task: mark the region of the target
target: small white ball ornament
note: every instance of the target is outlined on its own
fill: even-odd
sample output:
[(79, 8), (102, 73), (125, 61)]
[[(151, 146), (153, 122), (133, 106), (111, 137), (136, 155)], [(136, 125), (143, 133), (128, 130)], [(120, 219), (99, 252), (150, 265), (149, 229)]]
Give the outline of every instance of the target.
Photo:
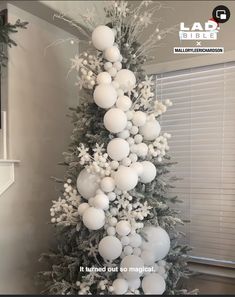
[(126, 139), (130, 136), (130, 134), (129, 130), (124, 130), (117, 134), (117, 135), (119, 138)]
[(92, 34), (92, 42), (96, 49), (102, 51), (112, 46), (113, 46), (114, 40), (115, 39), (113, 31), (107, 26), (102, 25), (97, 27), (96, 27)]
[(136, 172), (133, 168), (123, 166), (119, 166), (118, 171), (116, 172), (114, 177), (115, 183), (118, 188), (123, 191), (128, 191), (132, 189), (137, 185), (138, 181), (138, 176)]
[(163, 294), (166, 288), (166, 286), (164, 278), (158, 274), (154, 273), (153, 273), (144, 277), (142, 281), (142, 288), (145, 294), (163, 295), (161, 294)]
[(146, 157), (148, 153), (148, 146), (144, 143), (140, 143), (137, 145), (137, 149), (136, 152), (139, 157)]
[(112, 285), (113, 289), (114, 289), (113, 292), (117, 295), (123, 295), (127, 292), (128, 288), (128, 282), (124, 279), (119, 278), (115, 280), (114, 281)]
[(87, 203), (81, 203), (78, 208), (78, 214), (82, 216), (85, 211), (85, 210), (89, 208), (89, 204)]
[(148, 266), (153, 265), (155, 261), (155, 257), (154, 252), (146, 250), (142, 251), (141, 256), (142, 260), (143, 260), (145, 265)]
[(143, 238), (142, 246), (142, 250), (153, 252), (155, 257), (155, 261), (158, 261), (163, 259), (168, 253), (170, 249), (170, 239), (168, 233), (162, 228), (158, 226), (159, 227), (149, 226), (151, 227), (147, 227), (143, 228), (143, 231), (146, 237), (147, 241), (146, 242)]
[(124, 221), (119, 221), (116, 226), (116, 232), (121, 236), (127, 236), (131, 231), (131, 226), (129, 222), (127, 221), (122, 220)]
[(118, 48), (119, 47), (114, 46), (107, 48), (105, 51), (104, 55), (106, 60), (107, 60), (111, 62), (117, 62), (119, 60), (120, 56), (120, 52)]
[(139, 288), (141, 284), (141, 282), (139, 278), (136, 279), (128, 280), (128, 286), (130, 290), (135, 290), (139, 289)]
[(105, 215), (103, 210), (102, 209), (98, 209), (93, 207), (89, 207), (84, 213), (83, 216), (83, 222), (86, 227), (90, 230), (97, 230), (103, 227), (105, 223)]
[(117, 71), (121, 70), (122, 69), (122, 65), (121, 62), (115, 62), (113, 66), (117, 69)]
[(113, 192), (109, 192), (108, 195), (107, 195), (110, 201), (114, 201), (116, 198), (116, 194)]
[(107, 109), (113, 106), (115, 103), (117, 99), (117, 94), (115, 88), (110, 84), (100, 84), (95, 88), (94, 95), (94, 100), (97, 105), (102, 108)]
[(104, 69), (107, 71), (112, 67), (112, 63), (110, 62), (106, 62), (104, 65)]
[(104, 125), (106, 129), (112, 133), (118, 133), (125, 129), (127, 123), (127, 119), (125, 113), (120, 109), (116, 108), (112, 108), (105, 113), (104, 120)]
[(108, 227), (107, 230), (107, 234), (110, 236), (114, 236), (116, 232), (115, 228), (113, 227)]
[(161, 129), (159, 122), (155, 119), (147, 119), (145, 124), (144, 125), (140, 127), (140, 132), (143, 136), (144, 140), (150, 141), (154, 140), (159, 136)]
[(128, 245), (130, 241), (129, 237), (125, 236), (124, 235), (121, 239), (121, 242), (123, 246), (124, 246)]
[(100, 185), (102, 190), (105, 192), (112, 192), (114, 190), (115, 186), (115, 182), (113, 178), (111, 177), (104, 177), (102, 180)]
[(108, 72), (110, 75), (112, 77), (116, 76), (117, 71), (116, 68), (112, 67), (108, 70)]
[(133, 248), (132, 247), (128, 245), (129, 246), (125, 246), (123, 250), (126, 256), (127, 255), (131, 255), (133, 252)]
[(123, 69), (119, 71), (118, 70), (115, 80), (118, 81), (120, 88), (125, 92), (131, 91), (135, 86), (136, 82), (136, 78), (133, 72), (127, 69)]
[(112, 79), (109, 73), (107, 72), (102, 72), (98, 74), (97, 79), (96, 79), (98, 84), (111, 84), (112, 80)]
[(100, 209), (107, 210), (109, 207), (109, 197), (108, 199), (107, 195), (103, 194), (99, 194), (95, 196), (93, 200), (93, 206)]
[(93, 174), (89, 173), (88, 172), (86, 169), (83, 169), (79, 174), (78, 178), (77, 179), (77, 187), (78, 191), (85, 199), (89, 199), (90, 197), (95, 196), (96, 191), (99, 189), (99, 179), (98, 175)]
[(133, 116), (132, 120), (134, 125), (139, 127), (144, 125), (146, 121), (147, 116), (145, 115), (147, 114), (141, 111), (136, 111)]
[(130, 245), (135, 248), (140, 247), (142, 243), (142, 238), (139, 234), (135, 233), (137, 234), (132, 234), (128, 236), (130, 240)]
[(127, 96), (124, 95), (119, 97), (118, 98), (116, 102), (116, 106), (122, 110), (124, 111), (128, 111), (131, 107), (132, 103), (131, 99)]
[(129, 151), (130, 151), (128, 142), (125, 140), (121, 138), (113, 138), (109, 143), (107, 147), (107, 152), (111, 159), (116, 160), (114, 161), (119, 161), (125, 158), (129, 155)]
[(129, 281), (130, 280), (136, 279), (141, 277), (143, 274), (144, 264), (143, 260), (139, 257), (134, 255), (131, 255), (124, 257), (120, 265), (122, 273), (125, 279)]
[(144, 183), (148, 183), (152, 181), (153, 181), (156, 176), (156, 168), (154, 164), (149, 161), (145, 161), (141, 162), (141, 163), (143, 167), (143, 171), (141, 175), (140, 176), (140, 181)]
[(136, 172), (139, 177), (143, 172), (143, 164), (142, 166), (141, 162), (135, 162), (131, 164), (130, 167), (134, 169)]
[(98, 250), (100, 255), (105, 259), (108, 260), (114, 260), (118, 258), (121, 255), (122, 251), (122, 245), (120, 241), (117, 237), (113, 236), (105, 236), (99, 243)]

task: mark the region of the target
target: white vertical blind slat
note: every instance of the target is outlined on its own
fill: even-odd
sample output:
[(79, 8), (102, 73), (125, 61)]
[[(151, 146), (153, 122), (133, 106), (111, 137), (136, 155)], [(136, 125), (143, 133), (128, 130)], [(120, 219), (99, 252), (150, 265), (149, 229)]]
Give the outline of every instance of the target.
[(171, 99), (173, 106), (169, 108), (168, 112), (162, 116), (161, 121), (162, 130), (172, 134), (170, 141), (170, 151), (173, 161), (179, 162), (172, 169), (172, 173), (183, 179), (175, 183), (176, 188), (172, 190), (185, 203), (178, 206), (182, 213), (182, 218), (191, 220), (183, 229), (186, 235), (184, 241), (194, 248), (191, 255), (194, 259), (205, 260), (211, 263), (218, 263), (235, 267), (235, 62), (189, 69), (156, 75), (156, 95), (159, 100)]

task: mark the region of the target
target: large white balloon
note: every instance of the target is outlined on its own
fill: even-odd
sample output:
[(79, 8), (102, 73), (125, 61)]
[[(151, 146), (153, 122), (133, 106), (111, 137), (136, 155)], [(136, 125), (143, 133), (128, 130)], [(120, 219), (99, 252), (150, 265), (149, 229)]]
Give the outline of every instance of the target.
[(129, 155), (129, 151), (130, 151), (128, 142), (121, 138), (113, 138), (109, 143), (107, 147), (107, 152), (111, 159), (116, 160), (114, 161), (119, 161), (125, 158)]
[(96, 79), (98, 84), (111, 84), (112, 80), (112, 79), (109, 73), (107, 72), (102, 72), (98, 74), (97, 79)]
[(86, 169), (83, 169), (79, 174), (78, 178), (77, 179), (77, 187), (78, 191), (85, 199), (89, 199), (90, 197), (94, 196), (96, 192), (99, 188), (99, 179), (98, 175), (93, 174), (89, 173), (88, 172)]
[(127, 118), (124, 112), (120, 109), (116, 108), (112, 108), (105, 113), (104, 120), (104, 125), (106, 129), (112, 133), (118, 133), (125, 129), (127, 122)]
[(135, 86), (136, 82), (136, 80), (135, 76), (133, 72), (127, 69), (123, 69), (119, 71), (118, 71), (116, 75), (115, 79), (119, 84), (120, 88), (125, 92), (131, 91)]
[(127, 96), (124, 95), (119, 97), (118, 98), (116, 102), (116, 106), (122, 110), (125, 111), (129, 110), (132, 104), (132, 103), (131, 99)]
[(113, 236), (105, 236), (99, 243), (98, 250), (100, 255), (105, 259), (108, 260), (114, 260), (118, 258), (121, 254), (122, 250), (122, 245), (120, 241), (117, 237)]
[(136, 279), (142, 276), (143, 274), (144, 267), (144, 263), (142, 259), (139, 257), (134, 255), (131, 255), (124, 257), (120, 264), (121, 270), (120, 270), (122, 273), (125, 279), (130, 280)]
[(117, 62), (119, 60), (120, 56), (120, 52), (119, 49), (115, 46), (114, 46), (107, 48), (105, 51), (105, 55), (104, 55), (107, 60), (111, 62)]
[(136, 172), (133, 168), (123, 166), (119, 166), (118, 171), (116, 172), (114, 177), (116, 185), (120, 190), (124, 191), (128, 191), (132, 189), (137, 185), (138, 181), (138, 176)]
[(128, 289), (128, 282), (124, 279), (119, 278), (115, 280), (114, 281), (112, 285), (112, 286), (114, 290), (113, 292), (118, 295), (122, 295), (126, 293)]
[(170, 239), (168, 233), (162, 228), (161, 227), (149, 226), (150, 227), (146, 227), (141, 231), (143, 231), (147, 240), (146, 242), (143, 238), (142, 246), (142, 250), (151, 251), (154, 255), (154, 260), (157, 261), (162, 260), (168, 253), (170, 249)]
[(143, 167), (143, 171), (141, 175), (140, 176), (140, 181), (144, 183), (148, 183), (152, 181), (153, 181), (156, 176), (156, 168), (154, 164), (149, 161), (145, 161), (141, 162), (141, 163)]
[(99, 107), (107, 109), (108, 108), (112, 107), (115, 103), (117, 99), (117, 94), (115, 88), (110, 84), (100, 84), (95, 88), (94, 95), (94, 100), (95, 102)]
[(105, 223), (105, 215), (103, 210), (102, 209), (98, 209), (93, 207), (89, 207), (88, 210), (87, 208), (83, 214), (83, 222), (86, 227), (91, 230), (97, 230), (103, 227)]
[(161, 129), (159, 122), (155, 119), (147, 119), (146, 123), (142, 126), (141, 126), (139, 131), (143, 136), (144, 140), (150, 141), (154, 140), (159, 136)]
[(109, 47), (113, 46), (114, 40), (115, 39), (113, 31), (107, 26), (102, 25), (97, 27), (96, 27), (92, 34), (92, 41), (95, 48), (101, 51), (102, 51), (108, 48)]
[(142, 281), (142, 288), (145, 294), (148, 294), (159, 295), (163, 294), (166, 288), (166, 286), (164, 278), (158, 274), (154, 273), (153, 273), (144, 277)]

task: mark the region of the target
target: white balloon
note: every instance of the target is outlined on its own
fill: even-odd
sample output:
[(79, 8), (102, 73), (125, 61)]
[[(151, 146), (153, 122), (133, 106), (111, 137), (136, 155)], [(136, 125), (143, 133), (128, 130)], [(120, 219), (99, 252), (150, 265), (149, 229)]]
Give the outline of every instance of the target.
[(107, 60), (111, 62), (117, 62), (119, 60), (120, 56), (120, 52), (118, 48), (119, 47), (113, 46), (111, 47), (110, 47), (105, 50), (105, 54), (104, 55), (106, 59)]
[(128, 191), (132, 189), (137, 185), (138, 181), (138, 176), (136, 172), (133, 168), (127, 167), (121, 165), (116, 173), (114, 177), (116, 185), (120, 190), (124, 191)]
[(121, 70), (122, 69), (122, 65), (121, 62), (115, 62), (113, 66), (117, 69), (117, 71)]
[(116, 160), (114, 161), (119, 161), (127, 157), (128, 156), (130, 151), (128, 142), (125, 140), (121, 138), (113, 138), (108, 144), (107, 148), (107, 152), (111, 159)]
[(148, 146), (144, 143), (141, 143), (137, 144), (136, 152), (139, 157), (146, 157), (148, 153)]
[(130, 240), (130, 245), (135, 248), (138, 247), (140, 247), (142, 243), (142, 238), (139, 234), (135, 233), (137, 234), (132, 234), (128, 236)]
[(97, 86), (96, 87), (94, 93), (94, 100), (97, 105), (102, 108), (106, 109), (112, 107), (115, 103), (117, 99), (117, 94), (115, 88), (110, 84), (101, 84)]
[(130, 136), (129, 130), (124, 130), (119, 133), (117, 135), (119, 138), (126, 139)]
[(86, 227), (90, 230), (97, 230), (103, 227), (105, 223), (105, 215), (103, 210), (102, 209), (98, 209), (93, 207), (90, 207), (84, 212), (83, 217), (83, 222)]
[(118, 98), (116, 102), (116, 106), (122, 110), (125, 111), (129, 110), (132, 104), (132, 103), (131, 99), (127, 96), (124, 95), (119, 97)]
[(105, 236), (99, 243), (98, 250), (100, 255), (105, 259), (108, 260), (114, 260), (118, 258), (121, 254), (122, 250), (122, 245), (120, 241), (117, 237), (113, 236)]
[(142, 229), (146, 237), (147, 241), (143, 240), (142, 246), (142, 250), (153, 252), (155, 257), (155, 261), (158, 261), (163, 259), (168, 253), (170, 249), (170, 239), (168, 234), (165, 230), (160, 227), (149, 226)]
[(116, 76), (117, 72), (116, 68), (112, 67), (108, 70), (108, 72), (112, 78), (113, 77)]
[(85, 199), (89, 199), (90, 197), (95, 196), (96, 191), (99, 189), (99, 179), (98, 175), (93, 174), (89, 173), (88, 172), (86, 169), (83, 169), (79, 174), (78, 178), (77, 179), (77, 187), (78, 191)]
[(101, 51), (105, 50), (107, 48), (112, 46), (114, 42), (114, 38), (115, 39), (113, 31), (109, 27), (102, 25), (97, 27), (96, 27), (92, 34), (92, 42), (96, 49), (100, 50)]
[(144, 262), (145, 265), (148, 266), (153, 265), (155, 261), (155, 257), (154, 252), (147, 250), (143, 250), (141, 254), (141, 257)]
[(108, 227), (107, 230), (106, 229), (108, 235), (110, 236), (114, 236), (116, 232), (115, 228), (111, 226), (112, 227)]
[(96, 79), (98, 84), (111, 84), (112, 80), (112, 79), (109, 73), (107, 72), (102, 72), (98, 74), (97, 79)]
[(104, 118), (104, 125), (106, 129), (112, 133), (118, 133), (125, 129), (127, 123), (127, 119), (125, 114), (121, 109), (115, 108), (113, 108), (111, 109), (105, 113)]
[(116, 231), (120, 236), (124, 236), (128, 235), (131, 231), (131, 226), (129, 222), (127, 221), (121, 220), (123, 221), (119, 221), (116, 226)]
[(123, 69), (119, 71), (118, 71), (116, 75), (115, 80), (118, 81), (120, 88), (125, 92), (131, 91), (135, 86), (136, 82), (136, 80), (135, 76), (133, 72), (127, 69)]
[(143, 167), (143, 171), (141, 175), (140, 176), (140, 181), (144, 183), (148, 183), (152, 181), (153, 181), (156, 176), (156, 168), (153, 163), (152, 163), (149, 161), (145, 161), (141, 162), (141, 163)]
[(145, 294), (150, 294), (159, 295), (163, 294), (166, 288), (165, 279), (164, 281), (163, 277), (158, 274), (154, 273), (151, 274), (146, 276), (145, 276), (142, 281), (142, 288)]
[(138, 278), (136, 279), (134, 279), (128, 280), (128, 286), (130, 290), (136, 290), (140, 287), (141, 283), (140, 279)]
[(115, 186), (115, 182), (113, 178), (111, 177), (104, 177), (102, 180), (100, 185), (102, 190), (105, 192), (112, 192), (114, 190)]
[(125, 279), (117, 278), (119, 279), (115, 279), (112, 284), (113, 290), (114, 288), (113, 292), (118, 295), (122, 295), (126, 293), (128, 289), (128, 283)]
[(121, 269), (120, 270), (122, 273), (125, 279), (130, 280), (136, 279), (142, 276), (143, 274), (144, 267), (144, 263), (142, 259), (139, 257), (134, 255), (131, 255), (124, 257), (120, 265)]
[(132, 120), (134, 125), (139, 127), (144, 125), (146, 121), (147, 116), (145, 115), (147, 114), (141, 111), (136, 111), (133, 116)]
[(155, 119), (147, 119), (146, 123), (142, 126), (140, 128), (140, 132), (143, 136), (144, 140), (150, 141), (154, 140), (159, 136), (161, 129), (159, 122)]
[(89, 204), (87, 203), (81, 203), (78, 207), (78, 214), (82, 216), (85, 211), (85, 210), (89, 208)]
[(136, 172), (139, 177), (143, 172), (143, 164), (142, 166), (141, 162), (135, 162), (131, 164), (130, 167), (134, 169)]
[(99, 194), (95, 196), (93, 200), (93, 206), (97, 208), (104, 209), (102, 210), (107, 210), (109, 207), (109, 197), (108, 199), (107, 195), (103, 194)]
[(133, 252), (133, 248), (132, 247), (128, 245), (129, 246), (125, 246), (123, 250), (126, 256), (127, 255), (131, 255)]

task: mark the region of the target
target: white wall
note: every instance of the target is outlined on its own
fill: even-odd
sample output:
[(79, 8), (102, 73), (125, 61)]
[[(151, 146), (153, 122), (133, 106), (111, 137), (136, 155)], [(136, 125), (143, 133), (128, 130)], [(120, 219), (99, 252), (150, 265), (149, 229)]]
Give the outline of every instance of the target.
[(69, 38), (68, 33), (12, 5), (8, 5), (9, 21), (12, 22), (19, 18), (29, 22), (28, 29), (24, 30), (13, 36), (19, 46), (9, 50), (8, 76), (4, 79), (8, 86), (8, 94), (4, 99), (8, 101), (9, 148), (9, 156), (14, 159), (18, 159), (22, 162), (16, 167), (15, 176), (16, 182), (0, 198), (0, 294), (16, 294), (39, 293), (34, 284), (35, 273), (41, 268), (38, 259), (41, 253), (47, 251), (51, 243), (52, 235), (48, 222), (50, 221), (49, 212), (51, 201), (56, 198), (55, 184), (50, 180), (50, 176), (62, 177), (64, 169), (56, 164), (63, 159), (62, 153), (67, 147), (71, 130), (69, 119), (65, 116), (69, 105), (77, 105), (77, 91), (75, 87), (73, 78), (65, 80), (70, 64), (69, 58), (77, 52), (77, 45), (66, 44), (51, 48), (44, 57), (44, 48), (49, 44), (59, 38)]

